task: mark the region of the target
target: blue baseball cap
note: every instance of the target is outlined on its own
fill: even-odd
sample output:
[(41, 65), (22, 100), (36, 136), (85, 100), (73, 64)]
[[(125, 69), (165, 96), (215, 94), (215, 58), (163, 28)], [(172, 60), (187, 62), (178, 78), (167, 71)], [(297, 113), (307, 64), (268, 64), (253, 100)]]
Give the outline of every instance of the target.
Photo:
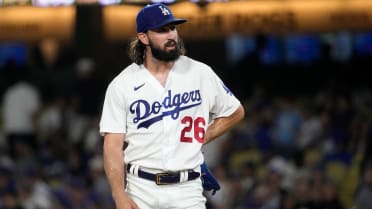
[(148, 31), (148, 30), (160, 28), (168, 24), (174, 24), (174, 25), (183, 23), (187, 21), (186, 19), (182, 19), (176, 18), (173, 15), (171, 11), (166, 5), (160, 3), (156, 3), (154, 4), (148, 5), (142, 8), (137, 15), (136, 21), (137, 25), (137, 29), (136, 27), (138, 33)]

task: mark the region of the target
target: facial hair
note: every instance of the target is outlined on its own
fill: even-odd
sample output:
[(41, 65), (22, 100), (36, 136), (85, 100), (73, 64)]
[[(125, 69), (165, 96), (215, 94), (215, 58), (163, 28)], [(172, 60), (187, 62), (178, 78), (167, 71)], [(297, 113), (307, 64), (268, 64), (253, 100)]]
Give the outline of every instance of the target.
[[(177, 60), (180, 56), (181, 55), (180, 48), (177, 42), (173, 40), (169, 40), (164, 46), (164, 50), (159, 47), (154, 46), (154, 44), (149, 39), (149, 45), (151, 49), (153, 56), (157, 59), (161, 61), (168, 62)], [(176, 46), (175, 48), (169, 51), (168, 52), (165, 48), (169, 46)]]

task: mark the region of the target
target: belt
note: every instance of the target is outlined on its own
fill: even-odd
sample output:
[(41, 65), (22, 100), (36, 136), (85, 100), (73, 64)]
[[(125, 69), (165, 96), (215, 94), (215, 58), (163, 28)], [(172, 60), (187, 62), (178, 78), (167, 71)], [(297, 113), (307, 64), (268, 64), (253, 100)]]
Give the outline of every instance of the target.
[(126, 169), (128, 173), (130, 173), (136, 175), (136, 172), (137, 176), (145, 179), (153, 181), (158, 185), (166, 185), (179, 183), (181, 182), (188, 181), (196, 179), (200, 176), (200, 173), (192, 170), (183, 171), (175, 172), (165, 172), (157, 173), (155, 174), (144, 171), (139, 168), (138, 167), (138, 172), (133, 171), (135, 170), (133, 169), (131, 170), (132, 167), (136, 167), (131, 164), (128, 164)]

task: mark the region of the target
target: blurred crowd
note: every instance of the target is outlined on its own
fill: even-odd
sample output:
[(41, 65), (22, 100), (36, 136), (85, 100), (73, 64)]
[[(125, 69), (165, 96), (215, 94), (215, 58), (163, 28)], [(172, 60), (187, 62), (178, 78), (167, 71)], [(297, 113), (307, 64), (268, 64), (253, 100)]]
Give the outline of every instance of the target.
[[(367, 88), (351, 89), (348, 94), (334, 91), (331, 86), (316, 91), (311, 94), (281, 95), (273, 95), (268, 93), (264, 85), (258, 84), (251, 89), (249, 94), (243, 100), (247, 115), (246, 119), (234, 129), (208, 145), (203, 150), (207, 164), (221, 185), (221, 190), (214, 195), (206, 193), (208, 209), (372, 209), (372, 160), (371, 156), (372, 126), (372, 90)], [(52, 71), (61, 77), (44, 79), (40, 74), (23, 69), (7, 69), (9, 80), (0, 95), (1, 106), (0, 139), (0, 209), (107, 209), (114, 208), (110, 190), (103, 170), (102, 149), (102, 138), (98, 133), (99, 114), (107, 80), (96, 75), (96, 63), (90, 58), (80, 58), (71, 67), (70, 76)], [(59, 86), (58, 79), (63, 79), (68, 85)], [(42, 73), (50, 75), (47, 70)], [(51, 83), (45, 84), (45, 80)]]
[(217, 208), (253, 209), (257, 208), (274, 209), (326, 209), (371, 208), (372, 168), (370, 153), (372, 136), (371, 115), (371, 109), (372, 95), (370, 91), (357, 90), (350, 96), (333, 94), (326, 91), (317, 92), (314, 96), (278, 97), (267, 97), (263, 88), (257, 87), (256, 91), (246, 102), (247, 118), (241, 125), (206, 150), (214, 154), (206, 155), (207, 163), (213, 166), (215, 175), (220, 179), (223, 185), (222, 191), (215, 196), (211, 196), (211, 203)]
[(98, 117), (100, 104), (92, 96), (102, 99), (98, 92), (94, 92), (95, 86), (102, 85), (99, 83), (95, 84), (90, 82), (94, 62), (89, 59), (82, 59), (72, 68), (76, 69), (76, 82), (71, 81), (71, 86), (61, 86), (63, 94), (49, 89), (42, 91), (30, 72), (26, 69), (13, 69), (9, 76), (12, 81), (2, 96), (1, 114), (2, 118), (0, 140), (0, 208), (46, 209), (101, 208), (114, 208), (109, 188), (103, 170), (102, 153), (102, 139), (98, 132)]

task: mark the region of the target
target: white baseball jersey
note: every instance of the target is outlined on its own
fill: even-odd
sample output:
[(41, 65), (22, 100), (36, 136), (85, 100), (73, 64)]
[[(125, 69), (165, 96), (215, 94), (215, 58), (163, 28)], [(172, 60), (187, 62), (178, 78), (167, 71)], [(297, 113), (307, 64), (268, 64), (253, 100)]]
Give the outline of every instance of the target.
[(231, 115), (241, 105), (238, 100), (209, 66), (182, 55), (175, 63), (168, 76), (166, 85), (162, 86), (158, 80), (142, 65), (138, 65), (134, 63), (130, 65), (114, 78), (107, 89), (100, 124), (100, 133), (125, 133), (128, 146), (125, 150), (125, 163), (130, 163), (149, 168), (172, 171), (197, 168), (204, 161), (201, 146), (203, 145), (205, 132), (209, 123), (209, 119)]

